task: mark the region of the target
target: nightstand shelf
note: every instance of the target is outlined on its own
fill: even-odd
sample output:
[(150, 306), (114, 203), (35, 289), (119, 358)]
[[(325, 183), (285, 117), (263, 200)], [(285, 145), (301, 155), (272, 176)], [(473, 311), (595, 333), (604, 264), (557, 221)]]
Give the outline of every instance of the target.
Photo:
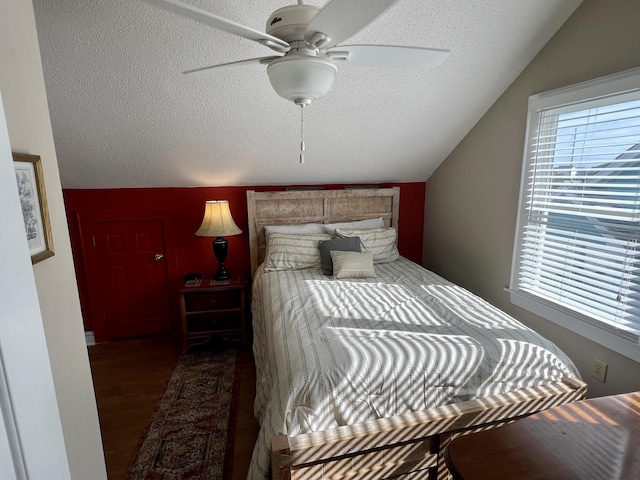
[(246, 296), (247, 282), (243, 276), (220, 282), (209, 279), (188, 282), (188, 285), (180, 290), (183, 354), (191, 347), (208, 342), (213, 335), (229, 341), (240, 340), (246, 347), (247, 343), (246, 312)]

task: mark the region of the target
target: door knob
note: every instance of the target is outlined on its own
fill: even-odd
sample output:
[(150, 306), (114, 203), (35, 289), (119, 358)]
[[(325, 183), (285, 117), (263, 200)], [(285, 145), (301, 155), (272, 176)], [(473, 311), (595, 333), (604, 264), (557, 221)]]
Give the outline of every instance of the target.
[(155, 262), (156, 261), (159, 261), (163, 259), (164, 257), (165, 256), (161, 253), (156, 253), (154, 257)]

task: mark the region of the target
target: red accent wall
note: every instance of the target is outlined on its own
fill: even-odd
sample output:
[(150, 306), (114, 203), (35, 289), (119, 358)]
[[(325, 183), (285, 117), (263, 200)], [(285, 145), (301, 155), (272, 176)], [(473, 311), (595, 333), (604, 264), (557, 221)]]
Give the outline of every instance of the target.
[[(173, 235), (170, 243), (175, 245), (175, 259), (172, 251), (167, 253), (167, 261), (176, 263), (170, 270), (175, 272), (176, 278), (169, 279), (176, 292), (172, 304), (177, 305), (178, 294), (177, 290), (185, 273), (200, 272), (206, 275), (214, 273), (217, 263), (213, 254), (210, 237), (199, 237), (194, 234), (201, 223), (205, 200), (228, 200), (234, 220), (243, 231), (241, 235), (227, 237), (229, 244), (229, 253), (224, 265), (233, 274), (250, 274), (250, 268), (246, 196), (246, 190), (267, 191), (285, 190), (285, 186), (236, 186), (228, 187), (98, 189), (63, 189), (79, 291), (86, 331), (93, 330), (88, 313), (89, 299), (85, 277), (96, 274), (85, 270), (78, 219), (78, 214), (102, 212), (123, 212), (123, 218), (132, 212), (149, 212), (167, 211), (172, 219)], [(398, 248), (402, 255), (418, 263), (422, 263), (425, 182), (393, 183), (375, 184), (381, 187), (400, 187), (399, 231)], [(342, 183), (313, 187), (326, 189), (343, 188)]]

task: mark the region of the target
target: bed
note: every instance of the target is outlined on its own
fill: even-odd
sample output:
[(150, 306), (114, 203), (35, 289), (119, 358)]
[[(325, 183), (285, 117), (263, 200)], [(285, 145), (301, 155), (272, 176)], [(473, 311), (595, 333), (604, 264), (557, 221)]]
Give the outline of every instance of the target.
[[(555, 345), (476, 296), (399, 255), (395, 246), (399, 209), (399, 188), (247, 192), (252, 276), (252, 306), (257, 380), (255, 414), (261, 425), (248, 479), (315, 479), (450, 478), (442, 457), (445, 446), (456, 436), (483, 429), (492, 428), (537, 411), (584, 398), (587, 390), (572, 362)], [(318, 266), (299, 268), (308, 258), (291, 253), (291, 246), (323, 243), (335, 238), (357, 237), (366, 254), (333, 254), (333, 276), (326, 276)], [(366, 266), (342, 263), (345, 258), (366, 262)]]

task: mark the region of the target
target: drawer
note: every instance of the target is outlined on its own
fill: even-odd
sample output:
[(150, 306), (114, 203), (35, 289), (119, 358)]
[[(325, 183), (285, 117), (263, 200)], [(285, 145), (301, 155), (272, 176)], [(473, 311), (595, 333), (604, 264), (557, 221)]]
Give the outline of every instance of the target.
[(222, 314), (214, 315), (208, 314), (192, 315), (187, 320), (187, 326), (189, 334), (193, 334), (201, 332), (212, 332), (226, 330), (242, 330), (242, 318), (240, 314), (231, 314)]
[(185, 310), (189, 312), (205, 311), (218, 310), (241, 307), (241, 290), (224, 290), (226, 291), (206, 292), (192, 292), (184, 294)]

